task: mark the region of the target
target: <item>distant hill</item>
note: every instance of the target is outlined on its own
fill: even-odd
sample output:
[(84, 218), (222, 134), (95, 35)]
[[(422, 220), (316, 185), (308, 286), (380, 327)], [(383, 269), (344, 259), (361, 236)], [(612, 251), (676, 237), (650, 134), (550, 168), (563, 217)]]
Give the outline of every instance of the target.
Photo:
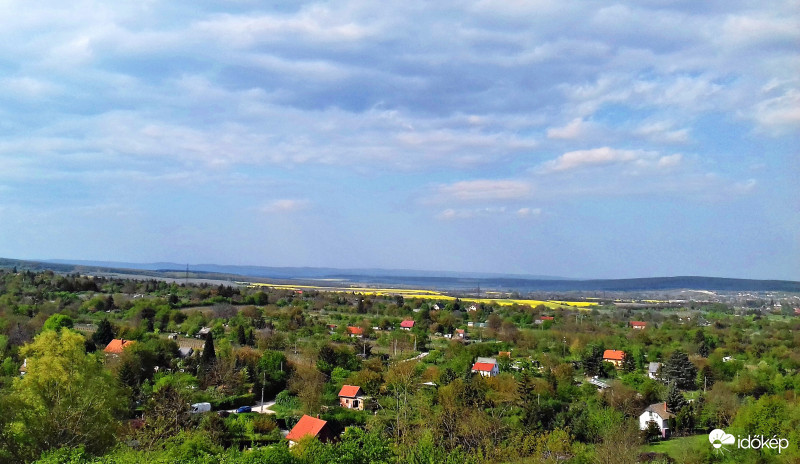
[[(738, 292), (787, 292), (800, 293), (800, 281), (762, 280), (691, 276), (614, 279), (575, 280), (555, 277), (505, 274), (369, 269), (341, 269), (331, 268), (242, 266), (203, 264), (189, 266), (190, 276), (226, 280), (305, 280), (324, 285), (320, 280), (334, 280), (338, 286), (348, 282), (365, 284), (453, 290), (471, 290), (475, 289), (525, 292), (616, 291), (626, 292), (670, 290), (700, 290)], [(69, 273), (76, 272), (88, 274), (109, 273), (145, 275), (155, 278), (180, 277), (186, 270), (186, 266), (175, 263), (134, 263), (56, 260), (30, 261), (0, 258), (0, 268), (16, 268), (36, 271), (49, 269), (58, 272)]]

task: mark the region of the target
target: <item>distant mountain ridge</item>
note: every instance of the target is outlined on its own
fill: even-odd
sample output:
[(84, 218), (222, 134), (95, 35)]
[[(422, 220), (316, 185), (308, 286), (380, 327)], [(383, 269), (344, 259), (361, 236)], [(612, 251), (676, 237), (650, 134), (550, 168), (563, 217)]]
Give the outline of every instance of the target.
[[(582, 291), (628, 291), (691, 290), (728, 291), (736, 292), (761, 291), (800, 293), (800, 282), (784, 280), (762, 280), (693, 276), (658, 277), (623, 279), (569, 279), (546, 276), (460, 272), (369, 269), (345, 269), (329, 268), (244, 266), (204, 264), (188, 266), (190, 273), (211, 276), (217, 279), (233, 280), (266, 279), (289, 281), (311, 281), (324, 286), (319, 280), (335, 280), (338, 286), (344, 283), (360, 283), (372, 285), (398, 286), (450, 290), (471, 290), (475, 289), (528, 292), (538, 291), (559, 292)], [(186, 271), (186, 265), (166, 262), (154, 263), (132, 263), (77, 260), (60, 260), (30, 261), (0, 258), (0, 268), (10, 268), (15, 266), (20, 269), (41, 270), (49, 269), (58, 272), (142, 274), (156, 278), (174, 277)]]
[[(323, 267), (281, 267), (205, 264), (188, 264), (190, 271), (195, 272), (207, 272), (282, 279), (313, 278), (336, 278), (336, 276), (374, 276), (378, 275), (390, 277), (475, 278), (479, 279), (486, 278), (493, 279), (497, 278), (543, 280), (572, 280), (565, 277), (521, 274), (466, 272), (412, 270), (408, 269), (391, 269), (365, 268), (347, 269)], [(142, 263), (78, 260), (47, 259), (39, 262), (73, 265), (158, 271), (185, 271), (187, 265), (170, 262)]]

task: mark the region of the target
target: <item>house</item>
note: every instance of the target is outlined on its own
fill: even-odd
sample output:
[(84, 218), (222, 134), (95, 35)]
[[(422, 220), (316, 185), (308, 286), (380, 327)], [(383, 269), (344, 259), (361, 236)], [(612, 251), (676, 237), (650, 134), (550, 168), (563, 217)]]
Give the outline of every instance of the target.
[(198, 333), (194, 336), (199, 339), (204, 338), (211, 332), (211, 328), (209, 327), (203, 327), (197, 332)]
[(631, 328), (641, 330), (645, 328), (647, 324), (646, 322), (640, 321), (630, 321), (630, 324), (629, 322)]
[(348, 326), (347, 329), (350, 337), (361, 338), (363, 338), (363, 328), (360, 327)]
[(639, 417), (640, 426), (640, 430), (646, 430), (649, 422), (655, 422), (659, 427), (659, 429), (663, 438), (668, 438), (670, 434), (669, 420), (676, 416), (668, 411), (666, 402), (649, 405)]
[(178, 334), (176, 333), (171, 333), (167, 336), (168, 340), (178, 341)]
[(456, 337), (462, 339), (466, 339), (466, 334), (464, 329), (456, 329), (455, 332)]
[(477, 362), (472, 366), (471, 373), (478, 373), (482, 376), (487, 377), (493, 377), (499, 375), (499, 369), (497, 364), (494, 364)]
[(351, 409), (364, 410), (365, 396), (363, 390), (358, 386), (344, 385), (340, 391), (338, 397), (339, 397), (340, 405), (345, 408)]
[(493, 377), (499, 374), (499, 367), (496, 358), (478, 357), (471, 370), (472, 373), (478, 373), (485, 377)]
[(726, 356), (722, 358), (723, 363), (724, 362), (729, 362), (733, 360), (734, 359), (730, 356)]
[(473, 304), (468, 307), (468, 312), (474, 312), (478, 310), (478, 309), (477, 305)]
[(554, 317), (552, 316), (542, 316), (542, 317), (534, 321), (535, 324), (539, 324), (540, 325), (547, 321), (554, 321)]
[(117, 355), (121, 354), (125, 348), (130, 346), (135, 343), (135, 341), (122, 339), (112, 339), (106, 347), (105, 346), (104, 352), (108, 354)]
[(658, 379), (660, 367), (661, 367), (661, 363), (657, 362), (650, 362), (648, 368), (648, 377), (652, 379)]
[(27, 372), (27, 358), (25, 358), (22, 365), (19, 369), (20, 376), (24, 376)]
[(191, 347), (180, 347), (178, 351), (178, 357), (184, 359), (190, 357), (194, 352), (193, 348)]
[(621, 368), (623, 360), (625, 356), (625, 352), (620, 350), (605, 350), (603, 356), (603, 361), (612, 363), (617, 368)]
[(299, 440), (307, 436), (313, 436), (324, 442), (331, 440), (334, 436), (330, 425), (324, 420), (307, 415), (303, 415), (286, 437), (289, 442), (290, 447), (294, 446)]
[(499, 357), (504, 357), (511, 358), (511, 352), (509, 351), (499, 351), (498, 356)]
[(400, 327), (404, 330), (411, 330), (414, 326), (416, 321), (412, 320), (405, 320), (401, 322)]

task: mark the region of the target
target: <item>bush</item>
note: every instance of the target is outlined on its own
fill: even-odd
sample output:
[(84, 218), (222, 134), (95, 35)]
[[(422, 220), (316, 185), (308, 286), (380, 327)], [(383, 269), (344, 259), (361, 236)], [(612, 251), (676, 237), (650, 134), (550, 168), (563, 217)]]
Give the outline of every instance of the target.
[(266, 415), (260, 414), (253, 419), (253, 432), (261, 434), (267, 434), (271, 432), (277, 428), (276, 422)]
[(243, 406), (250, 406), (256, 403), (254, 394), (250, 393), (242, 395), (225, 397), (225, 398), (218, 400), (212, 400), (211, 402), (213, 410), (226, 409), (234, 409)]

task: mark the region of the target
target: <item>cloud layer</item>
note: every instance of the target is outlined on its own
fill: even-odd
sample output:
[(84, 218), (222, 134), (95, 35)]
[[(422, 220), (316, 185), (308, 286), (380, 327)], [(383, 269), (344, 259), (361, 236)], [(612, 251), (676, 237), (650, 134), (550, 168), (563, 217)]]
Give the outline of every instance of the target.
[[(208, 251), (224, 233), (202, 228), (204, 211), (221, 210), (239, 239), (206, 257), (232, 262), (275, 259), (286, 265), (446, 266), (443, 249), (421, 264), (402, 254), (382, 253), (379, 238), (411, 221), (427, 225), (420, 247), (434, 250), (463, 219), (504, 221), (508, 237), (468, 232), (447, 251), (452, 255), (518, 241), (528, 251), (516, 259), (497, 251), (451, 265), (541, 273), (533, 260), (571, 234), (552, 224), (565, 216), (595, 217), (575, 201), (632, 218), (649, 209), (638, 198), (686, 212), (692, 230), (703, 230), (713, 216), (733, 228), (737, 222), (725, 213), (751, 207), (786, 253), (756, 245), (756, 235), (715, 241), (731, 245), (718, 260), (683, 271), (679, 257), (666, 259), (663, 270), (641, 261), (641, 272), (723, 272), (738, 263), (733, 249), (752, 249), (759, 267), (751, 275), (798, 274), (797, 208), (792, 186), (797, 173), (800, 94), (798, 9), (792, 0), (755, 6), (750, 2), (639, 2), (631, 5), (551, 2), (369, 2), (361, 0), (259, 4), (251, 2), (208, 3), (151, 1), (126, 5), (84, 0), (70, 3), (9, 1), (0, 5), (0, 219), (0, 255), (91, 257), (92, 247), (76, 245), (85, 225), (62, 217), (41, 238), (19, 239), (18, 227), (35, 227), (30, 210), (47, 214), (56, 203), (83, 211), (101, 202), (130, 212), (128, 222), (97, 219), (96, 227), (131, 230), (126, 238), (111, 237), (100, 258), (113, 259), (141, 234), (131, 221), (159, 223)], [(309, 262), (295, 262), (299, 249), (310, 248), (300, 228), (324, 229), (332, 242), (349, 244), (349, 253), (320, 258), (331, 246), (321, 247)], [(264, 225), (265, 217), (279, 217), (281, 229), (267, 232), (290, 245), (264, 248), (261, 235), (247, 231)], [(141, 259), (165, 260), (165, 245), (151, 248)], [(599, 257), (592, 274), (620, 275)], [(642, 251), (666, 254), (656, 240), (641, 244)], [(653, 233), (655, 222), (630, 222), (630, 228)], [(538, 242), (525, 242), (534, 223), (543, 235)], [(191, 252), (181, 251), (171, 259), (191, 261)], [(575, 275), (570, 268), (553, 273)]]

